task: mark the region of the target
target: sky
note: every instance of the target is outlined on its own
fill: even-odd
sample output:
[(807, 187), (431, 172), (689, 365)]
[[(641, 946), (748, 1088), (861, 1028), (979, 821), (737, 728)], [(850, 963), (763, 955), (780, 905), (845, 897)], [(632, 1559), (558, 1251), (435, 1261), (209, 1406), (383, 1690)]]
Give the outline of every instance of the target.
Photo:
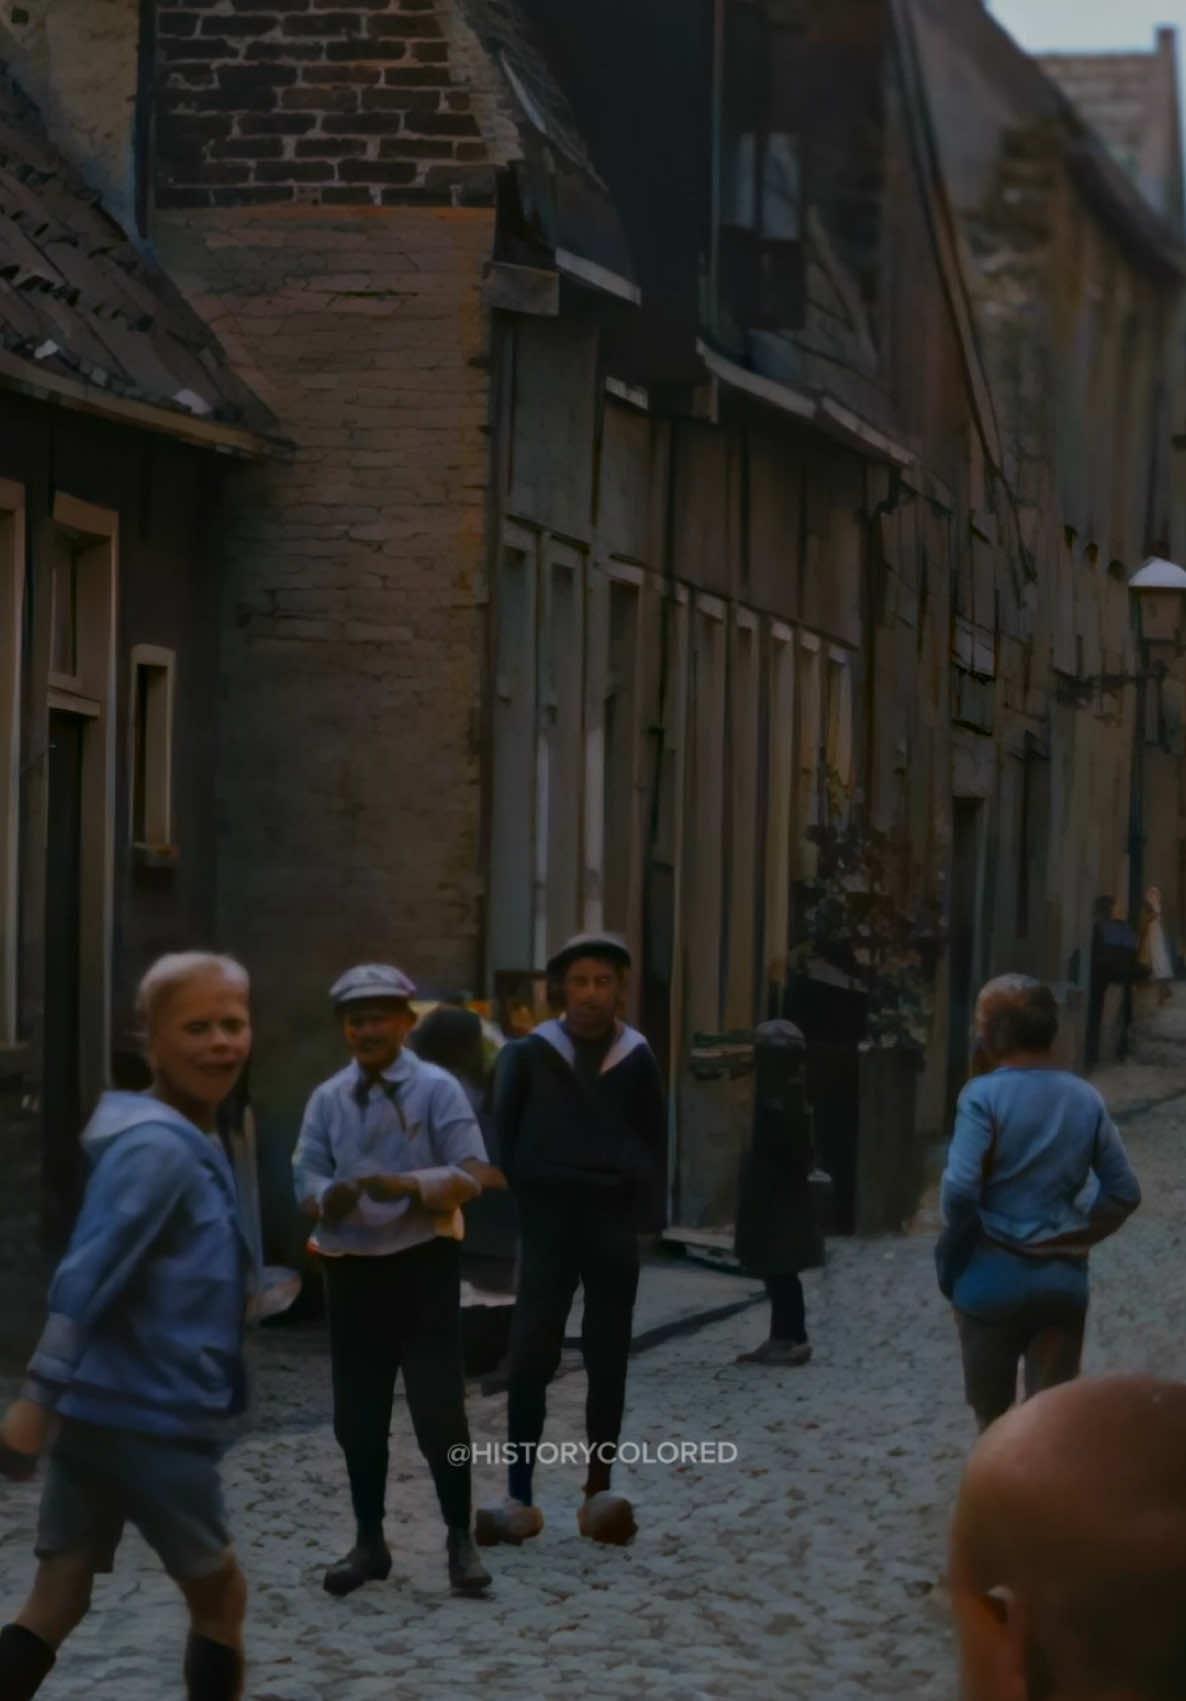
[(1179, 77), (1186, 105), (1186, 0), (990, 0), (990, 10), (1024, 47), (1036, 51), (1047, 49), (1152, 49), (1158, 24), (1176, 25), (1179, 33), (1180, 66)]

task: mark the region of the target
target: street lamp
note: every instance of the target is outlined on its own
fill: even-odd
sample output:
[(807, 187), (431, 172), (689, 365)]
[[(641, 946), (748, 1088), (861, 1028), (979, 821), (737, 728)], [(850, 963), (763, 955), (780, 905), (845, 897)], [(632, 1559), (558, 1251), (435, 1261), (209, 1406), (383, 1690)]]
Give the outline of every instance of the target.
[(1167, 661), (1153, 663), (1149, 652), (1153, 645), (1169, 645), (1176, 656), (1182, 652), (1183, 617), (1186, 612), (1186, 569), (1161, 557), (1150, 557), (1127, 582), (1132, 601), (1134, 635), (1138, 650), (1139, 668), (1132, 681), (1137, 687), (1137, 696), (1131, 777), (1129, 870), (1130, 874), (1130, 914), (1138, 916), (1144, 891), (1145, 805), (1145, 764), (1148, 720), (1147, 707), (1147, 685), (1153, 680), (1160, 686), (1169, 672)]
[(1137, 637), (1147, 643), (1167, 643), (1178, 645), (1181, 639), (1183, 614), (1186, 609), (1186, 568), (1159, 557), (1152, 557), (1128, 580), (1128, 588), (1134, 599)]

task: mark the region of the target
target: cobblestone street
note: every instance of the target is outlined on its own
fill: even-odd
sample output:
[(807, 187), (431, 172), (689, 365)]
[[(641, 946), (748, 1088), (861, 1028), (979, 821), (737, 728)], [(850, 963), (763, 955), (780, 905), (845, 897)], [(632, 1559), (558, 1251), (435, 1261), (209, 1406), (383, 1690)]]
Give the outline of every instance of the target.
[[(229, 1499), (251, 1586), (251, 1701), (379, 1701), (379, 1697), (740, 1697), (848, 1701), (863, 1695), (950, 1701), (952, 1657), (940, 1588), (946, 1517), (971, 1428), (962, 1404), (952, 1326), (934, 1288), (929, 1236), (837, 1246), (827, 1270), (808, 1279), (816, 1360), (807, 1370), (765, 1371), (732, 1363), (763, 1332), (761, 1307), (643, 1353), (634, 1363), (626, 1436), (633, 1441), (707, 1440), (736, 1442), (738, 1463), (706, 1468), (641, 1467), (618, 1474), (637, 1505), (642, 1533), (629, 1551), (595, 1549), (576, 1534), (579, 1468), (541, 1469), (540, 1496), (549, 1524), (535, 1545), (493, 1553), (496, 1587), (487, 1603), (454, 1602), (445, 1589), (442, 1537), (402, 1407), (398, 1413), (391, 1500), (396, 1565), (391, 1579), (341, 1604), (322, 1593), (322, 1565), (350, 1544), (343, 1476), (328, 1424), (328, 1368), (319, 1338), (272, 1332), (261, 1343), (258, 1424), (228, 1462)], [(1124, 1129), (1144, 1183), (1147, 1203), (1125, 1233), (1099, 1253), (1087, 1368), (1140, 1368), (1186, 1376), (1186, 1299), (1180, 1277), (1186, 1185), (1186, 1099), (1147, 1112)], [(127, 1539), (114, 1578), (99, 1581), (93, 1614), (69, 1647), (46, 1695), (160, 1701), (177, 1692), (183, 1613), (137, 1538)], [(27, 1583), (37, 1489), (5, 1489), (0, 1592), (13, 1605)], [(555, 1385), (548, 1438), (579, 1440), (584, 1378), (572, 1372)], [(501, 1439), (505, 1401), (472, 1397), (474, 1440)], [(478, 1470), (481, 1497), (498, 1492), (499, 1472)], [(720, 1276), (725, 1303), (739, 1290), (735, 1278)]]

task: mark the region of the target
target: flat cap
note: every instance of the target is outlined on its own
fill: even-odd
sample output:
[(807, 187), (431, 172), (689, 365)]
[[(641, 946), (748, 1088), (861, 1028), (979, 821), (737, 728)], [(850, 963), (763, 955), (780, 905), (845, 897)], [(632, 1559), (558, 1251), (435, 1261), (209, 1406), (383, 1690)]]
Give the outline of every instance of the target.
[(632, 965), (631, 954), (625, 940), (616, 934), (601, 932), (588, 932), (575, 935), (556, 953), (552, 956), (547, 965), (547, 975), (554, 979), (562, 976), (570, 965), (583, 957), (588, 957), (609, 960), (628, 970)]
[(368, 964), (352, 967), (336, 981), (330, 990), (330, 998), (335, 1009), (347, 1004), (381, 999), (408, 1001), (415, 997), (416, 989), (412, 981), (400, 970), (392, 965), (378, 964)]

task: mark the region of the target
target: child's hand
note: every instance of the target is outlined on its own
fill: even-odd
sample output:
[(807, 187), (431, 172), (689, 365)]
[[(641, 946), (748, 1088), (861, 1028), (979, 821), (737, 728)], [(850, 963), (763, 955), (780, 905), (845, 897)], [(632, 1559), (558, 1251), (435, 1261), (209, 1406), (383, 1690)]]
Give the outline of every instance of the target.
[(321, 1215), (328, 1224), (334, 1224), (353, 1212), (357, 1205), (361, 1194), (361, 1187), (356, 1183), (343, 1181), (337, 1183), (326, 1192), (321, 1203)]
[(14, 1480), (26, 1480), (34, 1474), (38, 1459), (48, 1439), (52, 1415), (47, 1409), (27, 1399), (18, 1399), (9, 1409), (0, 1427), (0, 1474)]
[(449, 1167), (415, 1172), (421, 1203), (431, 1214), (449, 1216), (455, 1210), (479, 1195), (482, 1189), (479, 1182), (463, 1170)]

